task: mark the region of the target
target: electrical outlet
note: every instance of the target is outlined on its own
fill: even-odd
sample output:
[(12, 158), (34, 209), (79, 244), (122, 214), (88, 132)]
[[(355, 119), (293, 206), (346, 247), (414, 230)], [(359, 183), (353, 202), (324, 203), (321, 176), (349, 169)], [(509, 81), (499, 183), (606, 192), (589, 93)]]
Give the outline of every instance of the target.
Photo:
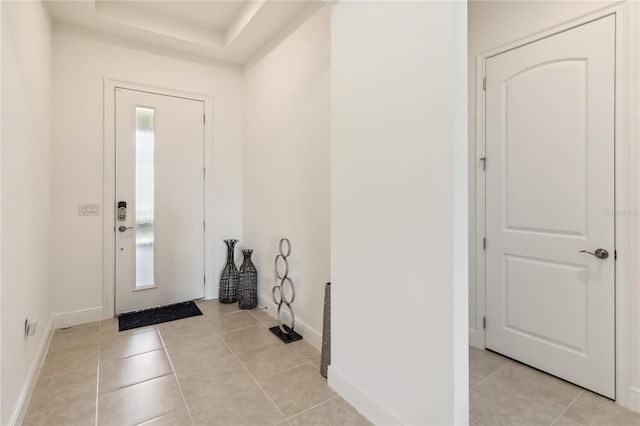
[(25, 320), (25, 335), (26, 337), (33, 336), (36, 332), (38, 321), (37, 319), (32, 319), (28, 317)]
[(79, 216), (95, 216), (100, 214), (99, 204), (79, 204), (78, 207), (78, 212)]

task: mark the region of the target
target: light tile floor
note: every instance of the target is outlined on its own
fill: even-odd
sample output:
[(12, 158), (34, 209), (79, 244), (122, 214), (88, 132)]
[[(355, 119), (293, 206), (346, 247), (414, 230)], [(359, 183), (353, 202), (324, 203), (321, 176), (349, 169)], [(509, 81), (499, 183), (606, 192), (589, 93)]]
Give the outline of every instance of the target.
[(501, 425), (514, 425), (603, 426), (640, 426), (640, 414), (630, 411), (607, 399), (564, 381), (489, 351), (469, 348), (470, 402), (470, 424), (490, 426)]
[[(30, 403), (23, 425), (63, 426), (68, 425), (147, 425), (151, 426), (212, 425), (363, 425), (371, 424), (331, 390), (319, 374), (320, 352), (304, 341), (284, 345), (266, 329), (276, 323), (264, 310), (240, 311), (236, 305), (223, 305), (215, 301), (197, 302), (205, 315), (119, 333), (115, 319), (73, 327), (67, 330), (56, 330)], [(581, 425), (640, 426), (640, 414), (631, 412), (604, 398), (489, 351), (470, 348), (470, 425)]]
[(267, 327), (276, 323), (264, 310), (240, 311), (236, 305), (221, 305), (216, 301), (197, 302), (204, 315), (119, 333), (115, 319), (55, 331), (23, 424), (52, 426), (81, 425), (146, 425), (150, 426), (215, 425), (366, 425), (371, 424), (330, 389), (319, 373), (320, 353), (305, 341), (284, 345), (268, 331)]

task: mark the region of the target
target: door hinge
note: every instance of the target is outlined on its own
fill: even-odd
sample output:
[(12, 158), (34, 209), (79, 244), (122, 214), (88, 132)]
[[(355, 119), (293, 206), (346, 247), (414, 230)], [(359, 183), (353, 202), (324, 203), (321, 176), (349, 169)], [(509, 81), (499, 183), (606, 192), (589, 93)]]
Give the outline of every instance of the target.
[(203, 124), (206, 124), (206, 115), (203, 114)]
[(206, 222), (203, 222), (203, 230), (206, 230)]
[(483, 90), (486, 91), (487, 84), (487, 80), (485, 76), (483, 79)]
[(486, 236), (485, 238), (483, 238), (482, 246), (483, 250), (486, 250), (487, 242)]
[(617, 250), (614, 250), (614, 260), (617, 260)]
[(206, 168), (203, 168), (203, 178), (206, 178)]
[(482, 163), (482, 167), (483, 171), (486, 171), (486, 157), (482, 157), (479, 159)]
[(206, 275), (203, 276), (203, 281), (206, 286)]
[(483, 316), (482, 321), (482, 325), (483, 329), (486, 329), (486, 318), (487, 317)]

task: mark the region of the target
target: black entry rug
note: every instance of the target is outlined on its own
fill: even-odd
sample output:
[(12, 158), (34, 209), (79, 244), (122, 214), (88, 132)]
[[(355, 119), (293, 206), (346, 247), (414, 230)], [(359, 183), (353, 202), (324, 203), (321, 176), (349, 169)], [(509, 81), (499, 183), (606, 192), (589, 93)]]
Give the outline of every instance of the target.
[(123, 331), (136, 328), (157, 324), (182, 319), (203, 314), (193, 301), (170, 305), (162, 307), (149, 309), (137, 312), (123, 314), (118, 317), (119, 321), (119, 331)]

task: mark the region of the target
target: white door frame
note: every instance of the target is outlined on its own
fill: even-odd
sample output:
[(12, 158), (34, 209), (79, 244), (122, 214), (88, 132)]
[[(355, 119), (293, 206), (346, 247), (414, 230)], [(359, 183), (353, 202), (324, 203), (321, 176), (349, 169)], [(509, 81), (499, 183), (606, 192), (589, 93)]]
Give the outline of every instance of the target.
[(634, 264), (629, 260), (635, 257), (640, 260), (640, 252), (633, 250), (629, 234), (630, 230), (631, 202), (635, 197), (630, 191), (639, 191), (629, 164), (633, 154), (637, 159), (639, 130), (633, 119), (628, 119), (629, 115), (638, 112), (638, 105), (631, 105), (631, 97), (625, 88), (633, 86), (630, 79), (638, 76), (636, 57), (640, 44), (636, 39), (640, 31), (633, 18), (640, 16), (635, 2), (622, 2), (611, 6), (490, 51), (484, 52), (476, 56), (476, 97), (475, 146), (470, 146), (470, 163), (476, 168), (472, 173), (475, 177), (475, 220), (470, 223), (470, 250), (476, 260), (474, 273), (476, 294), (475, 318), (476, 330), (470, 330), (470, 344), (484, 349), (485, 332), (482, 326), (485, 315), (485, 255), (483, 247), (483, 239), (485, 235), (485, 176), (481, 159), (485, 154), (485, 93), (483, 87), (486, 60), (491, 57), (609, 15), (614, 15), (616, 22), (616, 38), (615, 149), (615, 213), (615, 235), (617, 258), (615, 269), (616, 303), (615, 309), (616, 337), (616, 399), (619, 404), (636, 409), (640, 409), (637, 390), (630, 388), (630, 344), (629, 340), (630, 318), (628, 303), (630, 275), (635, 273), (629, 269)]
[[(115, 228), (116, 224), (115, 213), (115, 118), (115, 89), (120, 88), (168, 96), (191, 99), (204, 102), (204, 109), (206, 118), (204, 133), (204, 162), (206, 171), (204, 185), (204, 195), (205, 223), (213, 223), (212, 212), (212, 198), (209, 189), (213, 187), (213, 96), (156, 87), (106, 78), (103, 85), (104, 103), (104, 151), (103, 180), (104, 184), (103, 197), (103, 300), (103, 319), (108, 319), (115, 316)], [(212, 232), (213, 226), (206, 226), (204, 234), (204, 256), (205, 276), (210, 278), (209, 283), (213, 282), (214, 271), (212, 246), (207, 242), (212, 240)]]

